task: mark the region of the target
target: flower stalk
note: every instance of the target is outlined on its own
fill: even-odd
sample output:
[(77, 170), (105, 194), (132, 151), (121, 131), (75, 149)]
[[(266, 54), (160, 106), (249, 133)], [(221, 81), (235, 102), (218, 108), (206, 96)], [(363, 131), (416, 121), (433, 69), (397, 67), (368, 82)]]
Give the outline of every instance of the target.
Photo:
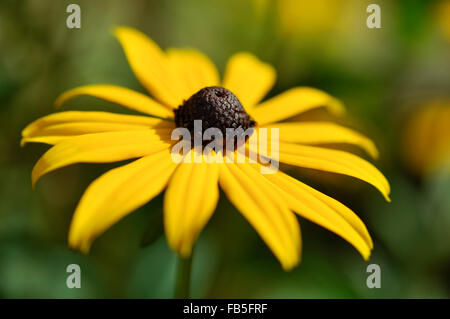
[(177, 266), (177, 272), (176, 276), (175, 287), (174, 298), (181, 299), (186, 299), (190, 298), (190, 284), (191, 280), (192, 262), (192, 253), (188, 258), (178, 257)]

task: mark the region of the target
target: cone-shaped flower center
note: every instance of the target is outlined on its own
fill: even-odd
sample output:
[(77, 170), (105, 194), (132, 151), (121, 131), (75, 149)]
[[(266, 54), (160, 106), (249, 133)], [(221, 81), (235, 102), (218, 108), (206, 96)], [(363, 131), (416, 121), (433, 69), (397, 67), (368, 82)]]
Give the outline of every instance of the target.
[(194, 136), (194, 120), (202, 120), (202, 132), (209, 128), (218, 128), (222, 133), (225, 138), (227, 129), (231, 128), (234, 129), (242, 128), (244, 131), (256, 124), (249, 116), (236, 96), (230, 91), (222, 87), (205, 87), (193, 95), (175, 110), (175, 122), (177, 126), (187, 128)]

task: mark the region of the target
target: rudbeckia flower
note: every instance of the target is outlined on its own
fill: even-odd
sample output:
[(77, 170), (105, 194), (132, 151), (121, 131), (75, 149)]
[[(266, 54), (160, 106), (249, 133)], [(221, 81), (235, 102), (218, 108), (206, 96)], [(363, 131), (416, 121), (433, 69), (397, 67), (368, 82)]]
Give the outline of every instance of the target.
[(403, 159), (406, 166), (411, 172), (423, 177), (438, 173), (446, 173), (450, 172), (450, 100), (443, 98), (429, 101), (409, 115), (404, 123), (401, 138), (401, 142)]
[[(38, 161), (32, 171), (32, 183), (51, 171), (76, 163), (102, 163), (136, 159), (129, 163), (111, 170), (96, 179), (85, 191), (75, 211), (68, 236), (69, 246), (87, 253), (93, 240), (118, 221), (152, 199), (166, 188), (164, 199), (164, 227), (169, 246), (183, 257), (189, 256), (195, 241), (215, 210), (219, 195), (219, 186), (234, 205), (255, 229), (287, 271), (299, 263), (301, 248), (300, 229), (297, 214), (339, 235), (355, 247), (365, 259), (369, 257), (373, 244), (365, 225), (348, 207), (280, 171), (269, 174), (260, 174), (261, 163), (235, 163), (208, 161), (205, 154), (200, 163), (173, 162), (171, 155), (172, 140), (171, 133), (178, 123), (188, 127), (192, 118), (182, 116), (175, 121), (177, 112), (194, 94), (205, 88), (216, 88), (236, 97), (245, 110), (239, 110), (239, 114), (251, 122), (256, 132), (262, 128), (279, 128), (279, 162), (297, 166), (348, 175), (370, 183), (388, 199), (389, 185), (386, 179), (373, 165), (359, 157), (343, 151), (321, 147), (320, 144), (347, 143), (357, 145), (376, 157), (376, 149), (370, 140), (354, 131), (331, 123), (279, 122), (305, 111), (324, 106), (334, 113), (343, 113), (343, 107), (338, 100), (320, 90), (304, 87), (296, 87), (265, 101), (261, 101), (274, 84), (276, 75), (274, 68), (249, 53), (237, 53), (229, 59), (222, 82), (213, 63), (204, 54), (192, 49), (171, 49), (164, 51), (147, 36), (132, 28), (120, 27), (114, 30), (134, 73), (150, 95), (113, 85), (91, 85), (79, 87), (63, 93), (56, 101), (57, 107), (75, 96), (88, 95), (122, 105), (143, 115), (127, 115), (104, 112), (70, 111), (52, 114), (36, 120), (24, 129), (22, 143), (37, 142), (53, 145)], [(210, 108), (205, 116), (219, 115), (218, 109)], [(195, 150), (191, 150), (189, 156), (194, 156)]]

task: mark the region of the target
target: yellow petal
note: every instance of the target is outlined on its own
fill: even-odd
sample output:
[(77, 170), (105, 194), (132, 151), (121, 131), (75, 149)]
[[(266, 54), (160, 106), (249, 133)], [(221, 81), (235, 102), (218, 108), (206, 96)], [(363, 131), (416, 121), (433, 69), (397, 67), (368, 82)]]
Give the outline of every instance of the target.
[[(337, 234), (346, 240), (355, 247), (366, 260), (369, 258), (371, 249), (373, 248), (373, 242), (364, 224), (356, 214), (339, 202), (287, 175), (280, 171), (273, 174), (264, 174), (263, 176), (272, 183), (272, 187), (279, 190), (283, 199), (288, 205), (293, 210), (301, 216)], [(260, 165), (253, 165), (253, 169), (258, 170)]]
[(300, 259), (301, 242), (300, 237), (300, 230), (298, 222), (293, 214), (282, 200), (279, 195), (259, 173), (255, 174), (251, 168), (245, 166), (249, 164), (221, 164), (219, 178), (220, 185), (229, 199), (251, 224), (255, 229), (277, 258), (285, 270), (291, 269), (299, 263)]
[(42, 128), (40, 130), (36, 131), (29, 135), (29, 137), (36, 137), (53, 136), (68, 137), (76, 135), (114, 131), (119, 131), (142, 130), (149, 129), (149, 127), (144, 126), (140, 125), (124, 124), (115, 123), (83, 122), (75, 122), (71, 123), (66, 123), (50, 125)]
[(329, 149), (318, 147), (284, 143), (279, 143), (279, 158), (280, 162), (302, 167), (320, 170), (347, 175), (363, 180), (377, 188), (383, 195), (389, 202), (390, 187), (387, 180), (380, 171), (371, 164), (359, 157), (343, 151)]
[(69, 235), (69, 245), (73, 248), (78, 249), (87, 254), (93, 240), (121, 219), (149, 201), (163, 190), (176, 166), (171, 159), (169, 151), (165, 150), (152, 155), (148, 155), (129, 164), (111, 170), (99, 177), (87, 188), (76, 209), (71, 225)]
[(136, 76), (146, 89), (157, 99), (171, 108), (176, 108), (183, 100), (189, 98), (183, 95), (185, 92), (184, 85), (176, 74), (172, 66), (169, 62), (165, 54), (156, 43), (143, 33), (132, 28), (126, 27), (116, 27), (114, 33), (121, 44), (131, 68)]
[(218, 72), (212, 61), (204, 54), (194, 49), (168, 49), (167, 54), (170, 62), (173, 66), (176, 72), (181, 78), (186, 87), (186, 91), (184, 95), (186, 99), (205, 87), (216, 86), (220, 85), (220, 81)]
[(68, 138), (70, 136), (58, 136), (54, 135), (56, 136), (45, 136), (27, 137), (23, 137), (20, 142), (20, 145), (23, 146), (28, 143), (39, 143), (51, 145), (54, 145)]
[(54, 170), (76, 163), (103, 163), (120, 161), (152, 154), (170, 147), (170, 136), (164, 137), (152, 130), (110, 132), (80, 135), (65, 140), (49, 149), (38, 161), (35, 165), (32, 172), (32, 184), (34, 185), (40, 177)]
[(223, 83), (223, 86), (235, 94), (238, 98), (246, 110), (251, 114), (254, 105), (256, 105), (267, 94), (274, 84), (276, 77), (276, 73), (274, 69), (271, 65), (262, 62), (253, 55), (249, 53), (242, 52), (234, 55), (230, 58), (226, 67)]
[(341, 102), (324, 92), (313, 88), (305, 87), (296, 87), (288, 90), (258, 105), (251, 111), (251, 115), (260, 126), (286, 119), (303, 112), (320, 107), (327, 107), (332, 113), (341, 114), (344, 110), (343, 106)]
[(156, 132), (165, 136), (169, 136), (173, 129), (174, 128), (153, 129), (142, 126), (126, 124), (106, 123), (74, 122), (76, 123), (67, 123), (48, 126), (37, 132), (32, 136), (22, 138), (21, 143), (22, 147), (26, 143), (32, 142), (37, 143), (43, 143), (51, 145), (54, 145), (69, 138), (86, 134), (90, 134), (106, 132), (123, 131), (152, 130), (152, 132)]
[(199, 234), (212, 215), (216, 206), (219, 197), (218, 184), (218, 164), (214, 163), (207, 163), (204, 161), (200, 163), (181, 163), (176, 170), (169, 184), (165, 194), (164, 203), (164, 222), (167, 239), (170, 247), (184, 257), (188, 257), (191, 254), (192, 248)]
[(348, 128), (337, 125), (333, 123), (321, 122), (288, 122), (284, 123), (277, 123), (265, 126), (269, 135), (271, 128), (278, 128), (280, 141), (293, 143), (308, 144), (325, 144), (344, 143), (358, 146), (365, 150), (368, 154), (374, 158), (378, 158), (378, 151), (374, 144), (371, 140), (359, 133)]
[(173, 118), (173, 111), (152, 99), (148, 96), (133, 90), (128, 89), (120, 86), (110, 85), (88, 85), (75, 88), (65, 92), (59, 96), (55, 102), (56, 107), (61, 106), (65, 101), (81, 95), (88, 95), (119, 104), (133, 110), (157, 117), (166, 118)]
[(173, 122), (166, 121), (159, 119), (146, 116), (130, 115), (106, 112), (88, 111), (66, 111), (64, 112), (58, 112), (42, 117), (28, 125), (22, 132), (22, 136), (28, 136), (34, 131), (46, 126), (72, 122), (96, 122), (111, 123), (126, 124), (150, 126), (150, 127), (157, 126), (161, 126), (164, 122), (168, 125), (173, 125)]
[(22, 144), (29, 142), (37, 142), (51, 144), (57, 143), (72, 136), (92, 133), (96, 133), (112, 131), (140, 130), (144, 130), (148, 128), (163, 129), (171, 130), (175, 127), (174, 123), (159, 119), (143, 116), (126, 115), (103, 112), (84, 112), (70, 111), (51, 114), (43, 117), (31, 123), (22, 132)]

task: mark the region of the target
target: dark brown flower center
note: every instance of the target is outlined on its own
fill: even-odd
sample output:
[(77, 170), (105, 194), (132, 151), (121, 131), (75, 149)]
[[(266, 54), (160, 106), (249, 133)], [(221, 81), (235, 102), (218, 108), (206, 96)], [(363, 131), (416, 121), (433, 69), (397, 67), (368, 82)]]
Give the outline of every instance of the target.
[(227, 129), (237, 129), (241, 128), (244, 131), (252, 127), (256, 124), (245, 111), (241, 103), (235, 95), (230, 91), (222, 87), (205, 87), (193, 95), (175, 110), (174, 109), (176, 126), (186, 128), (191, 132), (191, 136), (194, 137), (194, 120), (201, 120), (202, 128), (202, 133), (209, 128), (218, 128), (226, 139)]

